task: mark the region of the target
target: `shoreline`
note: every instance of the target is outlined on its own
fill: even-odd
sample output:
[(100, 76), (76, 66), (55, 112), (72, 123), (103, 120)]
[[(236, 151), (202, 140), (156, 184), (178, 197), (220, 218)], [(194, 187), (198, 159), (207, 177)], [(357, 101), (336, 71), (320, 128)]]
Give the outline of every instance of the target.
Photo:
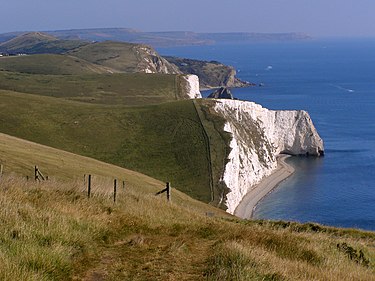
[(251, 219), (253, 215), (253, 212), (259, 202), (269, 193), (273, 190), (283, 181), (293, 174), (295, 169), (284, 161), (291, 155), (281, 155), (277, 157), (277, 162), (278, 164), (276, 169), (270, 176), (266, 177), (251, 190), (245, 195), (239, 204), (234, 211), (234, 215), (243, 219)]

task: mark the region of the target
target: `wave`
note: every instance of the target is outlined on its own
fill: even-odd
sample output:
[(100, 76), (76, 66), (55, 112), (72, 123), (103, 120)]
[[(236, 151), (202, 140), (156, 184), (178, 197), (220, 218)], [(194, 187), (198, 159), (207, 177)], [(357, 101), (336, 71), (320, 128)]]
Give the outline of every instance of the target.
[(331, 86), (343, 91), (345, 91), (351, 93), (355, 92), (355, 90), (348, 88), (343, 87), (339, 85), (337, 85), (331, 84)]

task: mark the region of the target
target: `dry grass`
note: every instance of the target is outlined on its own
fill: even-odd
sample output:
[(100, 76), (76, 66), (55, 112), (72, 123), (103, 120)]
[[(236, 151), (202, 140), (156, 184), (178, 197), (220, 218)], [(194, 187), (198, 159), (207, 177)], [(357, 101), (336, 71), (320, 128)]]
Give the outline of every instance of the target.
[[(0, 134), (0, 158), (5, 165), (5, 173), (0, 180), (0, 280), (375, 280), (375, 233), (326, 227), (313, 224), (303, 224), (283, 222), (249, 221), (238, 220), (218, 209), (193, 199), (173, 188), (172, 202), (168, 203), (164, 195), (158, 196), (153, 195), (164, 187), (164, 183), (141, 174), (81, 156)], [(32, 168), (37, 163), (42, 171), (51, 176), (49, 181), (38, 183), (31, 180), (26, 181), (26, 174), (32, 175)], [(369, 265), (360, 262), (336, 246), (345, 244), (358, 253), (362, 252)], [(82, 173), (93, 173), (92, 198), (88, 199)], [(125, 191), (119, 181), (116, 204), (113, 200), (113, 178), (126, 180)]]
[[(373, 233), (343, 231), (339, 232), (328, 232), (323, 226), (319, 232), (305, 231), (302, 224), (298, 232), (293, 228), (278, 228), (271, 224), (254, 222), (246, 223), (239, 221), (206, 216), (198, 206), (190, 207), (187, 201), (168, 203), (164, 198), (130, 187), (126, 191), (120, 190), (117, 203), (113, 203), (108, 192), (106, 178), (102, 179), (93, 198), (88, 200), (80, 182), (50, 181), (41, 183), (5, 176), (0, 180), (0, 219), (2, 226), (0, 233), (0, 280), (191, 280), (374, 280), (375, 237)], [(371, 262), (368, 267), (357, 263), (338, 250), (335, 244), (344, 242), (362, 251)]]
[[(6, 176), (0, 182), (1, 203), (2, 207), (0, 217), (2, 224), (0, 251), (2, 255), (0, 261), (0, 280), (16, 280), (17, 276), (21, 276), (21, 280), (67, 280), (75, 277), (79, 279), (94, 274), (114, 274), (113, 266), (126, 266), (130, 268), (137, 266), (144, 266), (142, 261), (148, 257), (147, 253), (137, 251), (138, 257), (129, 264), (112, 264), (113, 260), (124, 259), (129, 263), (128, 255), (140, 247), (153, 256), (152, 251), (163, 260), (164, 250), (169, 251), (171, 256), (184, 262), (176, 252), (185, 247), (178, 236), (187, 229), (187, 224), (195, 229), (195, 224), (205, 219), (204, 215), (183, 207), (178, 207), (173, 203), (167, 203), (165, 197), (157, 197), (152, 193), (140, 192), (130, 186), (125, 190), (119, 190), (117, 203), (113, 202), (104, 178), (97, 184), (93, 197), (88, 200), (80, 182), (65, 182), (51, 181), (39, 183)], [(149, 275), (159, 274), (159, 269), (156, 265)], [(196, 218), (201, 218), (195, 223)]]
[[(34, 172), (34, 166), (37, 165), (44, 175), (48, 175), (49, 179), (63, 181), (76, 182), (81, 191), (86, 189), (84, 182), (84, 175), (92, 174), (92, 190), (94, 195), (99, 194), (111, 197), (113, 189), (113, 180), (117, 178), (119, 193), (123, 187), (122, 182), (124, 181), (126, 190), (136, 190), (141, 193), (146, 194), (153, 194), (164, 188), (165, 183), (140, 173), (106, 163), (87, 157), (82, 156), (21, 139), (0, 133), (0, 164), (4, 164), (4, 174), (10, 176), (14, 173), (20, 176), (25, 180), (27, 175), (32, 180)], [(190, 209), (195, 209), (202, 213), (206, 212), (228, 216), (230, 216), (224, 212), (202, 202), (195, 200), (183, 193), (177, 190), (172, 181), (173, 194), (172, 192), (173, 201), (183, 206), (189, 206)]]

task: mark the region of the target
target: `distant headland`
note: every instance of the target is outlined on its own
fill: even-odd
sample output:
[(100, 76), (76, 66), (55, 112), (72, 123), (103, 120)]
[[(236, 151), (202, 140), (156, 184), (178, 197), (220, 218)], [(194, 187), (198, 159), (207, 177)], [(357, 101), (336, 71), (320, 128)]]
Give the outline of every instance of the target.
[[(206, 45), (220, 43), (240, 42), (285, 41), (306, 40), (313, 39), (310, 35), (303, 33), (267, 33), (245, 32), (210, 33), (199, 33), (187, 31), (146, 32), (128, 28), (98, 28), (94, 29), (79, 29), (65, 30), (43, 31), (45, 33), (49, 34), (58, 38), (67, 40), (76, 39), (90, 41), (108, 41), (106, 40), (146, 44), (156, 47), (169, 47), (176, 46), (199, 45)], [(24, 33), (24, 32), (15, 32), (0, 34), (0, 42), (7, 41)]]

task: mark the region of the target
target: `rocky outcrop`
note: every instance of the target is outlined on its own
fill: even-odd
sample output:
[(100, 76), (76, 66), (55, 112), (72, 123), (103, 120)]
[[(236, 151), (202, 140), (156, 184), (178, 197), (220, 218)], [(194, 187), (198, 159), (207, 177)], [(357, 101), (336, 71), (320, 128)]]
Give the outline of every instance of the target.
[(199, 80), (198, 76), (194, 75), (181, 75), (180, 78), (181, 94), (180, 98), (185, 99), (195, 99), (202, 98), (199, 88)]
[(194, 74), (198, 76), (200, 80), (200, 85), (202, 89), (222, 87), (244, 87), (253, 86), (254, 84), (241, 80), (236, 77), (236, 70), (232, 66), (228, 66), (216, 61), (205, 61), (190, 59), (166, 56), (165, 59), (169, 62), (177, 66), (180, 72), (187, 74)]
[(234, 99), (234, 97), (230, 90), (229, 89), (225, 87), (221, 87), (213, 92), (208, 96), (208, 98), (223, 99)]
[(224, 131), (231, 133), (231, 137), (230, 146), (231, 150), (221, 180), (230, 190), (226, 197), (226, 204), (228, 213), (233, 213), (235, 209), (244, 196), (248, 192), (265, 177), (269, 175), (275, 170), (277, 165), (276, 156), (281, 153), (285, 153), (293, 155), (313, 155), (318, 156), (322, 155), (324, 150), (323, 143), (314, 126), (309, 115), (306, 111), (279, 111), (269, 110), (259, 105), (252, 102), (233, 100), (215, 100), (214, 111), (226, 120)]

